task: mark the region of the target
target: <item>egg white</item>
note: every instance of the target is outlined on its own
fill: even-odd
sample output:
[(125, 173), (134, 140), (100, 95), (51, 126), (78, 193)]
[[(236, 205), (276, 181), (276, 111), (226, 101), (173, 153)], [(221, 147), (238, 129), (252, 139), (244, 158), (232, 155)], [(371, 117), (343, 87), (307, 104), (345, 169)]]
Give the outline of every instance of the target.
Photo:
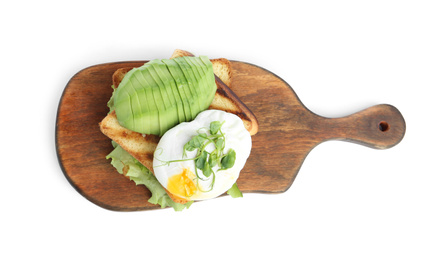
[[(202, 200), (214, 198), (224, 193), (233, 186), (236, 181), (248, 158), (251, 151), (252, 143), (250, 134), (245, 128), (243, 122), (240, 118), (233, 114), (218, 110), (206, 110), (198, 115), (193, 121), (182, 123), (170, 129), (164, 134), (159, 142), (154, 154), (154, 159), (153, 163), (154, 173), (157, 179), (164, 188), (168, 190), (168, 182), (169, 178), (175, 175), (180, 174), (187, 168), (190, 173), (190, 177), (199, 186), (196, 193), (187, 198), (178, 194), (174, 195), (190, 200)], [(203, 129), (209, 129), (210, 123), (214, 121), (224, 122), (221, 129), (225, 136), (225, 146), (224, 153), (226, 154), (230, 148), (236, 152), (236, 158), (235, 163), (232, 168), (218, 171), (218, 166), (214, 166), (215, 178), (214, 186), (210, 189), (212, 181), (212, 174), (208, 179), (203, 175), (201, 170), (197, 169), (200, 179), (196, 178), (194, 160), (166, 163), (173, 160), (193, 158), (197, 155), (197, 150), (186, 153), (186, 157), (183, 157), (183, 146), (198, 134), (197, 130), (206, 131)], [(215, 148), (212, 143), (206, 147), (207, 152), (212, 152)]]

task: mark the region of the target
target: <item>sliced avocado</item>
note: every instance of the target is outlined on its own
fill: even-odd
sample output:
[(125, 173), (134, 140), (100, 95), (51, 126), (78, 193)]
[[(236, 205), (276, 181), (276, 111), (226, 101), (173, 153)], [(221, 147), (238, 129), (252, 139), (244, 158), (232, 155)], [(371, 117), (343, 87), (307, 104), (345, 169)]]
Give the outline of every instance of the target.
[(152, 128), (150, 132), (149, 133), (151, 134), (160, 135), (160, 109), (164, 108), (162, 103), (161, 105), (160, 98), (160, 94), (157, 90), (158, 87), (154, 87), (154, 85), (157, 86), (155, 82), (152, 78), (147, 68), (142, 66), (141, 69), (141, 74), (144, 79), (147, 83), (146, 91), (146, 95), (148, 102), (149, 109), (153, 112), (153, 119), (151, 119), (151, 124)]
[(131, 130), (141, 133), (154, 134), (158, 135), (160, 131), (158, 117), (158, 109), (153, 101), (155, 99), (151, 90), (149, 81), (146, 81), (147, 73), (144, 67), (143, 67), (133, 69), (127, 73), (120, 84), (115, 97), (115, 109), (118, 121), (121, 125)]
[(144, 109), (143, 115), (145, 118), (141, 120), (146, 123), (145, 130), (141, 133), (149, 133), (154, 131), (159, 132), (159, 115), (158, 110), (154, 102), (153, 103), (154, 97), (151, 87), (150, 89), (150, 85), (141, 69), (135, 70), (135, 75), (143, 89), (145, 90), (144, 97), (142, 97), (142, 102), (145, 102), (145, 108), (143, 105), (143, 111)]
[(195, 90), (197, 93), (200, 101), (199, 104), (200, 111), (201, 111), (205, 110), (204, 105), (205, 105), (203, 101), (205, 94), (202, 78), (203, 77), (201, 68), (198, 68), (195, 60), (198, 59), (195, 57), (189, 57), (185, 58), (185, 62), (187, 62), (191, 68), (192, 74), (193, 74), (196, 81), (194, 85)]
[(127, 90), (127, 88), (117, 88), (114, 100), (115, 110), (119, 124), (125, 126), (130, 129), (134, 129), (134, 124), (132, 106), (131, 96), (129, 94)]
[(206, 79), (207, 79), (203, 69), (202, 66), (203, 65), (201, 60), (197, 57), (195, 57), (188, 59), (184, 59), (188, 62), (192, 68), (197, 80), (197, 89), (200, 93), (200, 98), (201, 102), (200, 105), (201, 110), (206, 110), (209, 106), (208, 102), (206, 101), (207, 97), (206, 93), (208, 92), (206, 88), (206, 83), (207, 85)]
[(181, 99), (185, 117), (185, 121), (190, 121), (192, 120), (191, 109), (189, 102), (190, 98), (191, 100), (191, 95), (187, 86), (187, 82), (179, 66), (174, 60), (169, 59), (163, 59), (162, 62), (166, 64), (169, 71), (171, 75), (174, 79), (176, 83), (177, 90), (179, 93)]
[(161, 135), (171, 127), (181, 121), (189, 121), (195, 118), (198, 113), (206, 109), (212, 101), (215, 95), (216, 87), (211, 63), (207, 58), (197, 57), (188, 57), (171, 60), (156, 60), (145, 64), (139, 68), (133, 69), (127, 73), (114, 93), (113, 97), (113, 103), (119, 123), (124, 127), (137, 132), (148, 134)]
[(205, 97), (210, 94), (207, 90), (205, 84), (206, 86), (206, 82), (204, 81), (204, 77), (203, 70), (198, 66), (198, 62), (196, 62), (200, 59), (197, 57), (184, 57), (185, 61), (189, 64), (195, 77), (197, 81), (197, 83), (196, 88), (195, 88), (199, 95), (201, 100), (200, 105), (200, 107), (202, 111), (208, 108), (208, 106), (204, 100)]
[(166, 127), (164, 123), (164, 120), (161, 119), (165, 110), (166, 110), (165, 105), (163, 101), (162, 92), (159, 86), (153, 77), (151, 72), (150, 71), (150, 65), (143, 65), (144, 69), (142, 72), (149, 84), (149, 88), (151, 89), (153, 96), (153, 101), (155, 104), (156, 109), (158, 113), (159, 130), (157, 134), (161, 135), (163, 129), (167, 128)]
[(133, 90), (133, 94), (131, 97), (135, 100), (132, 104), (133, 117), (134, 123), (134, 128), (140, 131), (144, 131), (146, 126), (148, 125), (144, 123), (144, 120), (139, 120), (141, 119), (139, 118), (144, 116), (144, 112), (143, 106), (146, 107), (146, 106), (142, 98), (145, 97), (145, 92), (143, 88), (141, 88), (135, 87), (139, 84), (136, 82), (136, 78), (134, 74), (133, 76), (133, 80), (128, 82), (132, 88), (128, 90), (130, 91)]
[(189, 66), (189, 74), (192, 80), (192, 84), (190, 86), (197, 96), (198, 112), (199, 113), (206, 109), (203, 108), (203, 96), (200, 84), (200, 75), (195, 65), (191, 62), (189, 61), (195, 59), (195, 57), (183, 57), (185, 61)]
[(142, 104), (141, 97), (142, 93), (144, 93), (144, 89), (138, 87), (139, 83), (135, 76), (135, 71), (138, 69), (133, 69), (123, 78), (123, 82), (127, 87), (123, 88), (119, 88), (119, 93), (117, 93), (120, 98), (116, 101), (117, 105), (116, 111), (118, 120), (120, 124), (124, 124), (129, 126), (133, 131), (143, 130), (144, 128), (143, 122), (139, 120), (136, 120), (136, 118), (143, 114)]
[(173, 119), (169, 122), (168, 127), (171, 128), (180, 122), (185, 122), (184, 116), (185, 118), (184, 113), (179, 93), (178, 93), (175, 81), (168, 69), (166, 64), (159, 60), (152, 60), (151, 62), (160, 79), (161, 79), (165, 86), (167, 91), (167, 95), (171, 103), (171, 106), (175, 107), (176, 114), (174, 112)]
[[(159, 117), (160, 125), (160, 135), (163, 135), (164, 133), (175, 125), (179, 123), (177, 107), (177, 104), (172, 91), (171, 85), (167, 78), (162, 78), (169, 73), (167, 67), (162, 63), (158, 60), (152, 60), (148, 65), (148, 69), (159, 88), (165, 108), (164, 110), (160, 110), (160, 119)], [(162, 64), (162, 66), (159, 65)]]
[(177, 112), (175, 107), (171, 103), (168, 96), (165, 84), (159, 77), (153, 65), (149, 61), (147, 68), (147, 70), (151, 76), (151, 79), (156, 83), (152, 85), (156, 100), (155, 99), (156, 104), (158, 103), (163, 104), (159, 108), (159, 115), (160, 131), (159, 136), (163, 135), (169, 128), (170, 123), (169, 122), (174, 120), (176, 116), (175, 116)]
[(213, 68), (213, 65), (207, 56), (200, 55), (199, 57), (202, 62), (203, 66), (202, 67), (206, 76), (206, 80), (207, 84), (205, 85), (207, 90), (214, 94), (207, 96), (207, 99), (206, 99), (210, 106), (214, 98), (217, 88), (215, 76)]
[(197, 82), (193, 73), (192, 70), (191, 66), (185, 61), (185, 57), (180, 57), (173, 59), (178, 65), (179, 63), (180, 68), (184, 75), (187, 81), (187, 86), (192, 96), (192, 97), (189, 101), (191, 108), (192, 119), (194, 119), (202, 110), (200, 109), (199, 102), (200, 97), (198, 95), (196, 89)]

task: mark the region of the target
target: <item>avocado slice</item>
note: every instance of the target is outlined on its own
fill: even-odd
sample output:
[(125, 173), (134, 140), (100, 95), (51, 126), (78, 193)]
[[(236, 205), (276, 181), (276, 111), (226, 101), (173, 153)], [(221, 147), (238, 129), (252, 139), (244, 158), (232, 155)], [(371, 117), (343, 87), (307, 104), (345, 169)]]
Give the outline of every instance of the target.
[(191, 69), (187, 69), (188, 77), (192, 78), (191, 79), (191, 83), (190, 87), (196, 94), (197, 99), (197, 103), (199, 107), (199, 113), (204, 110), (202, 102), (203, 104), (202, 98), (203, 96), (201, 88), (201, 81), (200, 79), (201, 77), (198, 71), (196, 66), (192, 61), (198, 58), (194, 57), (182, 57), (182, 60), (190, 66), (186, 67)]
[(145, 106), (145, 92), (144, 88), (140, 87), (141, 85), (137, 78), (135, 73), (139, 70), (137, 69), (133, 69), (126, 75), (122, 82), (126, 87), (117, 88), (119, 91), (118, 96), (122, 98), (117, 100), (117, 105), (115, 110), (120, 124), (126, 125), (130, 129), (136, 131), (143, 131), (147, 128), (147, 124), (142, 120), (138, 119), (146, 112), (144, 108)]
[(196, 115), (207, 108), (214, 98), (216, 87), (211, 62), (205, 57), (184, 57), (171, 60), (156, 60), (149, 62), (138, 68), (133, 69), (126, 74), (119, 86), (116, 90), (114, 96), (113, 101), (118, 121), (122, 126), (140, 133), (161, 135), (177, 123), (194, 119)]
[[(159, 115), (160, 131), (159, 136), (163, 135), (169, 128), (170, 122), (174, 121), (176, 117), (176, 107), (172, 105), (169, 99), (167, 92), (166, 86), (162, 80), (159, 77), (152, 63), (149, 61), (147, 68), (152, 80), (156, 83), (153, 85), (153, 90), (155, 94), (156, 102), (163, 104), (159, 108)], [(157, 97), (159, 98), (157, 101)]]
[(161, 134), (162, 134), (174, 126), (179, 123), (179, 106), (183, 110), (181, 106), (180, 99), (177, 92), (173, 92), (175, 88), (176, 90), (175, 81), (169, 72), (167, 67), (164, 63), (159, 60), (152, 60), (150, 63), (156, 74), (158, 74), (154, 76), (155, 81), (157, 81), (158, 85), (162, 87), (162, 97), (164, 98), (166, 111), (160, 119), (166, 121), (166, 126), (167, 128), (163, 130)]
[(169, 71), (168, 66), (162, 61), (164, 60), (156, 60), (155, 59), (154, 64), (155, 69), (160, 77), (165, 83), (168, 91), (168, 96), (171, 101), (171, 104), (174, 104), (177, 110), (176, 123), (184, 122), (185, 120), (185, 113), (183, 109), (182, 98), (181, 100), (180, 94), (178, 91), (176, 83), (174, 78)]
[(140, 118), (145, 116), (145, 110), (146, 104), (145, 102), (146, 96), (144, 88), (138, 87), (139, 83), (136, 77), (135, 73), (134, 72), (133, 79), (135, 79), (129, 82), (129, 83), (131, 87), (134, 92), (134, 96), (135, 102), (132, 102), (132, 110), (134, 111), (133, 116), (135, 118), (133, 118), (135, 125), (134, 124), (135, 129), (140, 129), (140, 131), (145, 131), (147, 128), (147, 124), (145, 121)]
[(140, 84), (145, 92), (142, 96), (142, 101), (146, 104), (145, 108), (143, 105), (143, 115), (145, 118), (141, 120), (146, 123), (145, 129), (144, 133), (149, 133), (155, 130), (159, 134), (159, 113), (154, 101), (154, 95), (151, 88), (149, 87), (150, 85), (141, 69), (135, 70), (135, 75)]
[(133, 129), (134, 127), (133, 112), (132, 107), (131, 96), (128, 92), (127, 88), (117, 88), (114, 100), (115, 109), (117, 117), (119, 124), (125, 126), (130, 129)]
[(199, 102), (200, 97), (198, 95), (195, 88), (196, 88), (197, 83), (191, 67), (185, 60), (185, 57), (180, 57), (173, 59), (180, 67), (180, 68), (184, 75), (187, 81), (187, 86), (192, 96), (192, 97), (189, 101), (191, 108), (192, 119), (194, 119), (202, 110), (200, 109)]
[(189, 89), (187, 86), (188, 84), (179, 66), (174, 60), (170, 59), (163, 59), (162, 62), (166, 64), (169, 72), (174, 79), (175, 81), (177, 90), (180, 96), (185, 117), (185, 121), (191, 121), (192, 119), (191, 109), (189, 101), (191, 98), (191, 92), (190, 94)]
[(209, 107), (210, 103), (208, 103), (207, 98), (208, 100), (206, 93), (210, 93), (209, 92), (206, 85), (207, 83), (207, 77), (202, 67), (203, 66), (202, 62), (199, 57), (195, 57), (190, 59), (185, 59), (190, 65), (192, 67), (198, 82), (197, 86), (197, 90), (200, 91), (201, 109), (201, 110), (205, 110)]
[(158, 131), (155, 129), (153, 129), (153, 133), (157, 135), (161, 135), (162, 124), (162, 120), (160, 119), (162, 115), (162, 111), (166, 110), (165, 109), (164, 104), (161, 95), (160, 90), (157, 84), (153, 78), (147, 67), (144, 67), (144, 70), (142, 70), (144, 78), (145, 78), (148, 83), (149, 83), (148, 88), (152, 94), (152, 103), (151, 101), (154, 110), (152, 111), (156, 111), (158, 115), (157, 119), (158, 125)]
[(156, 105), (154, 111), (156, 111), (158, 115), (158, 125), (159, 127), (157, 132), (154, 128), (153, 130), (154, 134), (161, 135), (162, 129), (164, 128), (163, 121), (161, 118), (165, 109), (165, 107), (160, 89), (160, 88), (150, 72), (149, 69), (150, 66), (145, 64), (141, 67), (145, 69), (143, 71), (142, 69), (143, 75), (144, 77), (149, 84), (148, 87), (150, 90), (152, 94), (152, 103)]
[(207, 79), (203, 79), (208, 83), (204, 86), (207, 90), (212, 92), (214, 94), (211, 96), (207, 96), (206, 100), (208, 103), (208, 107), (212, 102), (214, 98), (214, 95), (217, 89), (216, 81), (212, 63), (211, 62), (208, 58), (209, 57), (205, 56), (201, 55), (202, 56), (199, 56), (202, 66), (203, 69)]
[(196, 57), (193, 57), (189, 58), (185, 58), (185, 62), (187, 62), (191, 68), (191, 70), (196, 80), (196, 84), (194, 86), (195, 90), (197, 93), (200, 101), (199, 104), (200, 111), (202, 111), (206, 109), (205, 107), (204, 109), (205, 104), (203, 99), (205, 98), (205, 93), (204, 88), (203, 75), (201, 68), (198, 67), (196, 63)]

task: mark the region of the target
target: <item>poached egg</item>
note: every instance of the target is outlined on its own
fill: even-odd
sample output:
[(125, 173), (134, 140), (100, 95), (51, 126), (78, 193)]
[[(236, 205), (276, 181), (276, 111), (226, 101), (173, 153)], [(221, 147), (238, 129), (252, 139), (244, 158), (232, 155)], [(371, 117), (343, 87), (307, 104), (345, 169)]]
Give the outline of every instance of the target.
[[(193, 121), (181, 123), (167, 131), (160, 140), (154, 154), (153, 167), (155, 176), (162, 186), (171, 193), (181, 198), (188, 200), (202, 200), (214, 198), (224, 193), (234, 185), (250, 154), (252, 145), (251, 136), (244, 126), (243, 121), (237, 116), (233, 114), (218, 110), (207, 110), (200, 113)], [(226, 169), (222, 169), (217, 165), (212, 168), (214, 173), (207, 177), (203, 173), (200, 169), (196, 169), (194, 158), (198, 155), (197, 149), (192, 151), (184, 151), (184, 147), (192, 138), (200, 133), (210, 134), (210, 124), (214, 121), (223, 122), (221, 129), (225, 139), (225, 146), (222, 153), (227, 154), (230, 149), (234, 150), (236, 154), (234, 165), (230, 168)], [(216, 149), (215, 144), (212, 142), (204, 148), (209, 153)]]

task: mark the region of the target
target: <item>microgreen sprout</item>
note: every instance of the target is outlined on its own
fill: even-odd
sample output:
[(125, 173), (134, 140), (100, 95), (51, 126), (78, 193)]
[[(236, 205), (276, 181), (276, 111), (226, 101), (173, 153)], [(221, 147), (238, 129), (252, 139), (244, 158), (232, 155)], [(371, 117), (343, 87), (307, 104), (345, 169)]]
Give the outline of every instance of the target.
[[(209, 129), (200, 128), (197, 132), (197, 135), (193, 136), (183, 147), (183, 158), (186, 157), (186, 151), (190, 152), (197, 151), (195, 158), (172, 160), (163, 163), (169, 164), (175, 162), (179, 162), (191, 160), (194, 160), (196, 179), (198, 183), (199, 179), (203, 181), (212, 176), (212, 180), (210, 189), (202, 192), (206, 192), (212, 190), (215, 182), (215, 173), (213, 169), (217, 164), (218, 168), (217, 171), (229, 169), (233, 167), (236, 159), (236, 153), (233, 149), (229, 149), (228, 153), (224, 153), (225, 145), (225, 135), (221, 129), (224, 122), (216, 121), (212, 121), (210, 125)], [(206, 147), (211, 144), (214, 144), (215, 149), (211, 152), (206, 151)], [(200, 177), (197, 170), (201, 170), (203, 175), (205, 178)]]

